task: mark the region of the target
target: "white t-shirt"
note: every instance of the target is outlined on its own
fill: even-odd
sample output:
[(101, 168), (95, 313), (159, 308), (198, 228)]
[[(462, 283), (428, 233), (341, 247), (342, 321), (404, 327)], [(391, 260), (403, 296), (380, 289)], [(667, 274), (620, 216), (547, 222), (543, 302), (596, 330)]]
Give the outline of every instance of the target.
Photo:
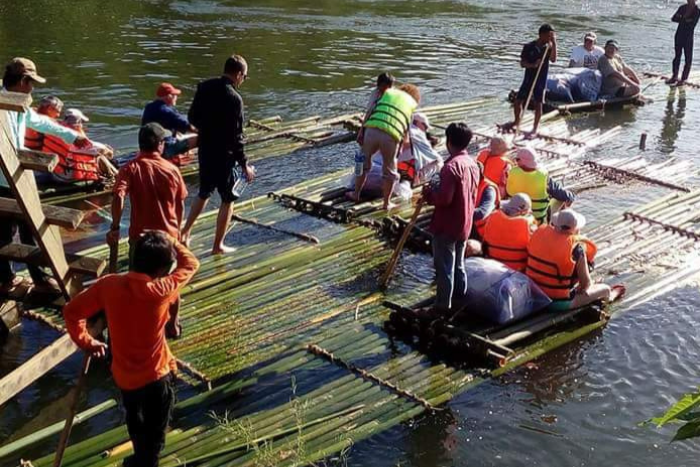
[(584, 46), (580, 45), (573, 48), (570, 61), (573, 61), (573, 67), (583, 67), (591, 69), (597, 69), (598, 60), (605, 52), (600, 46), (594, 46), (593, 50), (591, 51), (586, 50)]

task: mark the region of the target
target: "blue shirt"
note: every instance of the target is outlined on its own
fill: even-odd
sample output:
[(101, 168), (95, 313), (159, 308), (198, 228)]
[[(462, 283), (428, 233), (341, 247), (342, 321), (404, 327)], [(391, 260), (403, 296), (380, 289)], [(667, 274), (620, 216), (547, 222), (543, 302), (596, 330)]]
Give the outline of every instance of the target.
[(142, 125), (153, 122), (160, 124), (164, 128), (172, 132), (174, 135), (166, 139), (166, 142), (173, 140), (176, 133), (187, 133), (190, 129), (190, 125), (188, 120), (173, 107), (168, 105), (160, 99), (156, 99), (145, 106), (142, 118)]

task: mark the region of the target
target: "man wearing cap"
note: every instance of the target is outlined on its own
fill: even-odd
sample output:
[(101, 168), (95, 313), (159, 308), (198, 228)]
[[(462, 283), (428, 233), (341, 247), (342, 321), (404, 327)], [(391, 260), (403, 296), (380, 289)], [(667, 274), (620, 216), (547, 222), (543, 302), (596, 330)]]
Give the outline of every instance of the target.
[(541, 224), (547, 219), (551, 199), (567, 206), (573, 203), (575, 199), (574, 193), (565, 189), (560, 183), (549, 177), (547, 169), (539, 166), (536, 152), (530, 148), (521, 148), (516, 153), (515, 160), (517, 165), (509, 173), (506, 188), (508, 195), (512, 197), (519, 193), (525, 193), (530, 197), (532, 204), (532, 211), (536, 221)]
[(613, 40), (608, 40), (605, 45), (605, 54), (599, 58), (598, 65), (598, 70), (602, 73), (603, 81), (601, 88), (601, 96), (614, 97), (624, 97), (635, 96), (641, 92), (640, 84), (640, 80), (634, 70), (627, 65), (619, 54), (619, 45), (617, 41)]
[(529, 195), (522, 193), (518, 193), (508, 200), (502, 202), (499, 210), (488, 217), (484, 230), (482, 246), (487, 257), (494, 259), (517, 271), (525, 272), (528, 254), (527, 249), (531, 236), (537, 226), (531, 214), (531, 201)]
[[(84, 147), (90, 144), (89, 140), (72, 130), (61, 125), (44, 115), (40, 115), (29, 107), (25, 112), (7, 111), (8, 128), (10, 132), (10, 137), (15, 148), (24, 148), (26, 128), (30, 128), (40, 133), (58, 136), (68, 143), (72, 143), (79, 147)], [(19, 57), (13, 59), (6, 65), (4, 73), (1, 92), (12, 92), (29, 94), (33, 91), (35, 83), (45, 83), (46, 79), (40, 76), (37, 72), (36, 65), (29, 59)], [(12, 219), (0, 219), (0, 247), (11, 243), (15, 233), (18, 229), (22, 244), (35, 245), (32, 231), (26, 223), (16, 221)], [(22, 279), (16, 276), (9, 261), (0, 259), (0, 292), (10, 292), (22, 283)], [(54, 292), (58, 290), (56, 282), (36, 266), (28, 265), (28, 270), (33, 281), (36, 291)], [(15, 198), (3, 173), (0, 172), (0, 197)]]
[(162, 156), (167, 159), (171, 159), (179, 155), (187, 152), (197, 146), (197, 137), (193, 136), (188, 138), (180, 139), (176, 138), (176, 134), (196, 133), (196, 128), (190, 124), (186, 117), (176, 110), (177, 98), (183, 92), (170, 83), (164, 82), (159, 85), (156, 92), (157, 98), (145, 106), (142, 117), (142, 126), (148, 123), (154, 122), (159, 124), (164, 128), (173, 134), (165, 138), (165, 148)]
[[(107, 236), (107, 244), (118, 245), (120, 234), (120, 225), (127, 194), (131, 203), (129, 232), (130, 260), (135, 243), (146, 231), (153, 230), (163, 231), (176, 240), (180, 239), (180, 232), (184, 211), (184, 204), (188, 194), (186, 185), (178, 168), (161, 156), (167, 131), (157, 123), (152, 122), (142, 126), (139, 132), (139, 151), (136, 158), (129, 162), (119, 170), (113, 190), (112, 209), (112, 224)], [(171, 306), (170, 317), (166, 330), (168, 337), (179, 337), (181, 330), (178, 320), (179, 298)]]
[(472, 132), (465, 123), (450, 123), (446, 130), (446, 144), (449, 156), (440, 172), (439, 178), (424, 186), (423, 195), (427, 203), (435, 207), (429, 228), (433, 236), (433, 258), (436, 271), (437, 294), (434, 304), (434, 311), (441, 315), (448, 312), (465, 297), (467, 288), (467, 279), (464, 261), (467, 240), (471, 231), (479, 174), (476, 162), (467, 154), (467, 148), (472, 138)]
[(520, 66), (525, 69), (524, 78), (515, 99), (514, 106), (514, 122), (510, 126), (518, 128), (525, 103), (532, 89), (532, 96), (531, 100), (535, 108), (535, 115), (532, 134), (536, 134), (542, 113), (548, 73), (549, 63), (555, 63), (557, 59), (557, 48), (556, 35), (552, 26), (544, 23), (539, 29), (538, 39), (524, 45), (520, 57)]
[(233, 213), (233, 203), (240, 196), (235, 187), (241, 175), (236, 167), (239, 166), (248, 182), (252, 182), (255, 177), (255, 170), (248, 163), (244, 148), (245, 138), (243, 131), (244, 125), (244, 114), (243, 101), (238, 89), (248, 77), (248, 66), (246, 61), (241, 55), (232, 55), (225, 62), (222, 76), (204, 81), (199, 84), (188, 114), (190, 121), (199, 129), (199, 178), (200, 184), (198, 196), (191, 205), (191, 209), (182, 233), (182, 241), (188, 245), (193, 224), (206, 205), (214, 191), (218, 191), (221, 201), (217, 219), (212, 254), (221, 254), (233, 252), (234, 248), (226, 246), (224, 242)]
[[(44, 115), (55, 121), (60, 117), (64, 105), (61, 99), (55, 96), (47, 96), (42, 98), (35, 111), (40, 115)], [(27, 149), (41, 151), (44, 143), (44, 134), (36, 131), (30, 128), (26, 128), (25, 135), (25, 140), (24, 144)]]
[(605, 53), (603, 49), (596, 45), (597, 35), (593, 32), (587, 32), (584, 37), (584, 44), (573, 48), (568, 67), (582, 67), (590, 69), (597, 70), (599, 58)]
[[(694, 30), (700, 18), (700, 8), (697, 7), (696, 0), (687, 0), (686, 5), (681, 5), (673, 16), (671, 20), (678, 24), (674, 39), (675, 51), (675, 56), (672, 65), (673, 74), (671, 78), (666, 81), (667, 84), (672, 85), (682, 86), (688, 78), (691, 69), (693, 57), (694, 37)], [(678, 75), (680, 69), (681, 55), (685, 55), (685, 63), (682, 75), (679, 82)]]
[(553, 301), (549, 308), (554, 311), (563, 311), (582, 307), (597, 301), (609, 302), (624, 292), (624, 287), (620, 286), (611, 287), (601, 283), (593, 283), (590, 274), (590, 265), (594, 260), (598, 249), (594, 243), (580, 234), (581, 229), (585, 226), (585, 217), (571, 209), (565, 209), (553, 215), (551, 225), (542, 226), (533, 234), (528, 247), (528, 255), (526, 273)]

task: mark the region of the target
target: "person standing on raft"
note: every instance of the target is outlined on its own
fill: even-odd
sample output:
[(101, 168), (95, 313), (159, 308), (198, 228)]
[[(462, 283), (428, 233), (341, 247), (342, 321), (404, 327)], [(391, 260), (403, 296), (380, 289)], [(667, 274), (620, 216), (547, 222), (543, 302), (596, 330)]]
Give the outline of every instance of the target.
[(361, 198), (361, 193), (371, 166), (371, 156), (377, 152), (381, 153), (383, 162), (382, 177), (383, 210), (390, 210), (393, 206), (390, 200), (395, 183), (400, 179), (397, 169), (397, 159), (398, 153), (408, 133), (413, 114), (420, 102), (420, 91), (415, 85), (405, 84), (397, 89), (391, 88), (386, 90), (380, 98), (362, 128), (361, 152), (364, 157), (362, 174), (356, 176), (354, 192), (348, 193), (348, 197), (358, 203)]
[[(687, 0), (687, 5), (681, 5), (670, 20), (678, 24), (674, 40), (675, 56), (672, 65), (672, 77), (666, 81), (666, 84), (679, 86), (683, 86), (688, 78), (691, 69), (693, 57), (694, 37), (694, 31), (700, 17), (700, 9), (696, 4), (696, 0)], [(678, 80), (681, 58), (682, 53), (685, 57), (685, 63), (682, 75), (680, 80)]]
[(106, 275), (67, 303), (63, 310), (67, 330), (75, 344), (93, 357), (100, 358), (105, 356), (108, 345), (90, 336), (87, 330), (87, 320), (104, 310), (108, 327), (112, 359), (111, 368), (114, 382), (121, 391), (128, 433), (133, 445), (134, 455), (123, 462), (126, 467), (157, 467), (159, 455), (164, 446), (166, 431), (175, 401), (173, 374), (177, 369), (176, 361), (167, 344), (164, 329), (168, 321), (170, 304), (177, 299), (179, 292), (191, 279), (199, 268), (198, 260), (187, 248), (161, 231), (148, 231), (136, 241), (129, 272), (121, 275), (113, 274)]
[(597, 246), (579, 233), (585, 225), (585, 217), (571, 209), (565, 209), (553, 215), (551, 225), (541, 226), (532, 236), (528, 248), (526, 273), (553, 301), (549, 308), (553, 311), (564, 311), (582, 307), (597, 301), (609, 302), (614, 300), (624, 293), (624, 286), (611, 287), (603, 283), (594, 283), (591, 278), (590, 271), (597, 252)]
[(446, 130), (446, 145), (449, 156), (439, 174), (439, 178), (426, 185), (422, 191), (427, 203), (435, 207), (429, 229), (433, 235), (432, 243), (434, 264), (436, 272), (437, 292), (433, 310), (438, 314), (446, 314), (465, 297), (467, 289), (467, 278), (464, 261), (468, 238), (471, 231), (479, 178), (479, 170), (474, 159), (468, 155), (467, 148), (472, 138), (472, 132), (465, 123), (450, 123)]
[(221, 254), (233, 252), (234, 248), (226, 246), (224, 242), (233, 214), (233, 204), (240, 196), (236, 188), (240, 175), (236, 166), (240, 166), (249, 183), (255, 179), (255, 170), (248, 163), (244, 148), (245, 138), (243, 133), (244, 123), (244, 114), (243, 101), (238, 89), (248, 77), (248, 66), (246, 61), (241, 55), (233, 55), (225, 61), (223, 76), (210, 79), (199, 84), (188, 114), (189, 120), (199, 131), (199, 180), (200, 184), (198, 196), (193, 203), (181, 236), (182, 241), (185, 245), (189, 245), (192, 227), (214, 191), (218, 191), (221, 198), (221, 204), (218, 214), (212, 254)]
[(524, 45), (520, 57), (520, 66), (525, 69), (524, 78), (515, 99), (514, 106), (514, 122), (508, 125), (509, 128), (518, 128), (520, 123), (526, 102), (532, 91), (531, 101), (534, 105), (535, 113), (533, 128), (531, 134), (536, 136), (542, 114), (549, 66), (550, 62), (555, 63), (557, 59), (557, 48), (556, 35), (552, 25), (544, 24), (540, 26), (538, 39)]

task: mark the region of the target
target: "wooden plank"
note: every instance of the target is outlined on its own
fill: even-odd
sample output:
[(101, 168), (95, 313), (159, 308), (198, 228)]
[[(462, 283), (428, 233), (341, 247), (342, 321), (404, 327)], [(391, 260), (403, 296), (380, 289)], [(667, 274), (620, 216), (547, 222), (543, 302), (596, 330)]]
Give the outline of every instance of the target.
[[(33, 246), (16, 243), (11, 243), (0, 248), (0, 258), (32, 265), (43, 266), (47, 266), (47, 258), (40, 248)], [(101, 259), (81, 256), (69, 253), (66, 257), (69, 269), (74, 273), (89, 275), (93, 277), (97, 277), (102, 274), (106, 266), (106, 261)]]
[(32, 101), (31, 95), (22, 93), (10, 92), (2, 92), (0, 95), (0, 110), (14, 111), (23, 113), (28, 108)]
[(17, 154), (21, 167), (26, 170), (30, 170), (48, 173), (52, 173), (59, 162), (59, 158), (56, 154), (26, 149), (20, 149)]
[[(67, 229), (74, 230), (80, 225), (87, 212), (81, 210), (51, 205), (42, 205), (43, 210), (46, 217), (46, 221), (50, 224), (59, 226)], [(17, 202), (13, 199), (0, 197), (0, 214), (18, 219), (23, 219), (24, 215)]]
[(9, 128), (8, 113), (0, 111), (0, 168), (8, 181), (18, 203), (31, 229), (39, 247), (47, 254), (49, 266), (62, 291), (65, 298), (69, 299), (74, 292), (80, 287), (79, 282), (72, 277), (67, 263), (59, 230), (57, 226), (49, 225), (43, 212), (34, 175), (31, 171), (26, 171), (20, 166)]

